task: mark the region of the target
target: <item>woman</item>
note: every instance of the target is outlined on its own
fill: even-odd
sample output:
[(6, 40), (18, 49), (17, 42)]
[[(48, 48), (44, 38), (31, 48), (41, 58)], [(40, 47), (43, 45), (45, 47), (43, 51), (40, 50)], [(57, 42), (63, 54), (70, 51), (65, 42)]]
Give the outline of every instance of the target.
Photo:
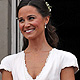
[[(76, 57), (72, 54), (68, 52), (60, 50), (59, 50), (53, 47), (57, 47), (58, 39), (58, 37), (55, 32), (55, 27), (51, 25), (50, 20), (50, 12), (51, 10), (49, 4), (47, 3), (43, 0), (22, 0), (19, 5), (17, 11), (17, 15), (19, 22), (19, 26), (22, 33), (24, 37), (24, 43), (23, 50), (25, 51), (20, 52), (17, 54), (11, 55), (4, 58), (1, 62), (0, 69), (2, 73), (2, 80), (75, 80), (75, 78), (74, 73), (78, 70), (78, 66)], [(46, 30), (45, 28), (46, 25)]]

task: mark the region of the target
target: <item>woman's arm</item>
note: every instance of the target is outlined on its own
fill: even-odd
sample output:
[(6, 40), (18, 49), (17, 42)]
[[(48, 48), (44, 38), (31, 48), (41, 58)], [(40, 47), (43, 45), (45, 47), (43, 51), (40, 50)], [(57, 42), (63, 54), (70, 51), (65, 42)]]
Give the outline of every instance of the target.
[(73, 67), (68, 67), (70, 68), (64, 68), (61, 72), (61, 80), (75, 80), (74, 70)]
[(2, 80), (13, 80), (11, 72), (10, 72), (3, 70), (2, 73)]

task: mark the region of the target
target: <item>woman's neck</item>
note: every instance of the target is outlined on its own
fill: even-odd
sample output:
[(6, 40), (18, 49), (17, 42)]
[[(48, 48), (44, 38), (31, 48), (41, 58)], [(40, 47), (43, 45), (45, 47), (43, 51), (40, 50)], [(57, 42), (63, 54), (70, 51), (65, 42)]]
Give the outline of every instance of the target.
[(25, 50), (28, 51), (34, 51), (32, 52), (39, 51), (44, 51), (52, 49), (51, 48), (49, 44), (47, 42), (45, 36), (40, 36), (42, 37), (38, 37), (34, 39), (29, 40), (29, 44), (27, 49)]

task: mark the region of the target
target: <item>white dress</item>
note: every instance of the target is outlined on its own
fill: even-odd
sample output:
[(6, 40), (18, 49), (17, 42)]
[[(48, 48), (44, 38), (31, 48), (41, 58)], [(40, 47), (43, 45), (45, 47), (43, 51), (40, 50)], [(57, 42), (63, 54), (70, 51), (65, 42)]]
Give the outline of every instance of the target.
[(52, 49), (49, 53), (49, 55), (46, 61), (45, 65), (42, 70), (40, 74), (35, 78), (37, 79), (33, 79), (29, 74), (25, 65), (25, 55), (24, 51), (17, 53), (19, 54), (14, 54), (6, 57), (2, 60), (0, 65), (0, 69), (2, 69), (12, 72), (13, 80), (60, 80), (60, 76), (61, 70), (65, 68), (65, 67), (69, 67), (73, 66), (75, 71), (75, 73), (79, 70), (78, 63), (77, 64), (77, 59), (72, 53), (56, 49), (55, 47), (54, 49)]

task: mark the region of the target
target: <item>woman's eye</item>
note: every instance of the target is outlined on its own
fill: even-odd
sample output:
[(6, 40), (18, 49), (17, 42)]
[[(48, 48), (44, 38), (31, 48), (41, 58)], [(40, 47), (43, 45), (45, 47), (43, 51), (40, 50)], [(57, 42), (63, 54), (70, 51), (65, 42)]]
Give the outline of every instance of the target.
[(35, 19), (35, 17), (30, 17), (27, 19), (31, 20)]
[(24, 19), (19, 19), (19, 22), (24, 22)]

